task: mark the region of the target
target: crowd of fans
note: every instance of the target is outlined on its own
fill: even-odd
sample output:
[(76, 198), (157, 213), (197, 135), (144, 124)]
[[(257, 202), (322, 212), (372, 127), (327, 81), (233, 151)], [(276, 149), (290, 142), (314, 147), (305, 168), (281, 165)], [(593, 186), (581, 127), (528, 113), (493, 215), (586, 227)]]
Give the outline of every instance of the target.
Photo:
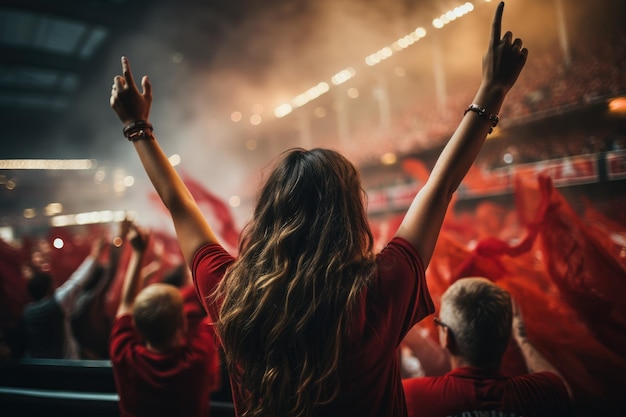
[[(626, 241), (626, 218), (617, 216), (610, 219), (590, 209), (582, 219), (573, 216), (562, 199), (559, 204), (548, 205), (554, 213), (536, 214), (543, 219), (538, 223), (506, 208), (485, 202), (471, 215), (449, 219), (445, 222), (435, 254), (434, 266), (426, 272), (429, 289), (437, 301), (455, 277), (479, 275), (487, 276), (509, 291), (527, 313), (526, 322), (528, 336), (533, 342), (518, 342), (521, 347), (535, 346), (570, 384), (579, 407), (578, 416), (591, 415), (593, 407), (604, 401), (604, 415), (616, 415), (622, 403), (614, 389), (607, 385), (623, 368), (615, 335), (593, 327), (592, 322), (601, 318), (578, 308), (589, 302), (588, 297), (605, 297), (615, 276), (626, 271), (623, 246)], [(129, 223), (125, 222), (109, 227), (87, 227), (53, 229), (42, 239), (25, 238), (20, 242), (0, 242), (2, 342), (2, 360), (18, 360), (23, 357), (69, 358), (59, 347), (43, 352), (34, 345), (25, 330), (24, 314), (36, 301), (28, 292), (35, 273), (46, 272), (52, 276), (53, 289), (60, 291), (75, 279), (76, 271), (82, 269), (83, 281), (70, 309), (62, 311), (70, 317), (70, 327), (58, 326), (46, 330), (59, 332), (58, 336), (49, 338), (48, 342), (55, 344), (69, 335), (78, 347), (76, 359), (110, 359), (109, 338), (123, 294), (134, 250), (130, 239), (126, 238)], [(555, 226), (549, 222), (568, 217), (568, 234), (561, 234), (563, 240), (576, 240), (578, 246), (588, 247), (590, 242), (581, 241), (581, 231), (603, 247), (603, 253), (586, 252), (585, 268), (597, 261), (608, 262), (619, 269), (609, 274), (599, 270), (579, 271), (580, 276), (593, 276), (594, 290), (586, 294), (578, 291), (579, 300), (566, 300), (577, 281), (577, 275), (560, 277), (543, 269), (558, 261), (556, 249), (563, 244), (561, 240), (532, 245), (535, 249), (525, 253), (507, 254), (507, 267), (494, 267), (501, 252), (483, 252), (490, 239), (502, 239), (512, 245), (524, 239), (528, 225), (533, 224), (547, 237), (553, 235)], [(180, 290), (187, 319), (201, 324), (206, 314), (191, 283), (188, 269), (180, 264), (181, 256), (174, 238), (164, 233), (152, 231), (141, 262), (139, 290), (160, 282)], [(418, 387), (430, 378), (453, 378), (457, 374), (449, 361), (450, 355), (438, 342), (438, 334), (445, 327), (427, 322), (417, 326), (408, 334), (399, 351), (405, 387), (413, 399), (427, 394)], [(528, 364), (516, 347), (508, 347), (502, 359), (502, 374), (510, 376), (523, 375)], [(389, 238), (401, 218), (372, 219), (372, 227), (378, 247)], [(587, 343), (562, 353), (571, 338), (584, 337)], [(517, 190), (534, 207), (543, 205), (536, 201), (532, 190)], [(558, 336), (544, 324), (546, 317), (561, 323)], [(420, 403), (409, 399), (409, 415), (419, 415)], [(544, 293), (546, 310), (539, 313), (536, 305), (539, 295)], [(50, 243), (61, 235), (65, 243), (62, 249), (53, 248)], [(580, 371), (582, 362), (596, 370), (593, 376)], [(454, 326), (441, 310), (439, 317), (444, 325)], [(209, 374), (219, 379), (220, 369), (213, 368)], [(602, 299), (617, 308), (613, 301)], [(558, 194), (546, 198), (559, 199)]]
[(573, 131), (562, 134), (543, 134), (540, 139), (535, 138), (525, 139), (515, 139), (504, 141), (494, 140), (486, 145), (476, 163), (484, 168), (489, 170), (513, 164), (522, 164), (585, 155), (598, 154), (603, 152), (616, 151), (626, 149), (626, 138), (622, 135), (599, 132), (592, 136), (580, 131)]
[[(0, 241), (0, 318), (0, 360), (18, 360), (22, 358), (111, 360), (119, 395), (121, 415), (136, 415), (138, 410), (146, 411), (149, 403), (153, 415), (173, 415), (183, 411), (185, 415), (208, 415), (210, 394), (220, 388), (222, 372), (218, 347), (213, 327), (195, 291), (188, 268), (182, 264), (176, 240), (163, 233), (143, 231), (129, 219), (113, 226), (51, 229), (49, 236), (12, 242)], [(52, 248), (53, 240), (63, 240), (62, 247)]]
[[(501, 415), (618, 415), (624, 408), (626, 310), (621, 298), (626, 288), (626, 221), (608, 218), (591, 208), (579, 217), (553, 187), (550, 177), (539, 176), (535, 183), (518, 183), (516, 212), (485, 204), (465, 217), (446, 216), (450, 198), (470, 168), (490, 127), (479, 110), (466, 115), (406, 213), (376, 221), (367, 217), (356, 167), (338, 153), (324, 149), (290, 151), (276, 166), (262, 190), (253, 220), (243, 231), (237, 257), (219, 243), (233, 241), (233, 225), (221, 201), (210, 200), (223, 214), (210, 226), (193, 194), (208, 194), (198, 185), (186, 184), (170, 164), (155, 138), (149, 118), (153, 89), (147, 76), (138, 91), (126, 57), (111, 90), (111, 103), (173, 223), (178, 237), (146, 231), (128, 219), (113, 228), (50, 229), (50, 235), (33, 243), (0, 243), (2, 358), (111, 359), (122, 415), (208, 415), (210, 395), (220, 384), (220, 346), (224, 348), (236, 412), (245, 416), (284, 415), (343, 415), (355, 409), (358, 415)], [(610, 69), (613, 50), (602, 50), (604, 65), (587, 64), (578, 54), (568, 66), (516, 88), (527, 93), (501, 112), (513, 118), (591, 99), (590, 95), (614, 93), (625, 86), (623, 76)], [(485, 71), (476, 97), (497, 110), (525, 64), (527, 52), (520, 41), (499, 33), (503, 4), (498, 5), (486, 61), (496, 69)], [(423, 103), (415, 108), (427, 129), (413, 134), (413, 121), (397, 123), (394, 134), (381, 144), (380, 137), (365, 138), (358, 147), (381, 152), (418, 149), (428, 138), (443, 137), (455, 123), (453, 112), (427, 109)], [(530, 149), (512, 143), (483, 157), (491, 168), (505, 151), (517, 162), (581, 152), (598, 152), (622, 146), (623, 137), (610, 143), (581, 135), (562, 147)], [(448, 97), (449, 109), (465, 108), (470, 99), (462, 93)], [(586, 82), (593, 76), (593, 92), (569, 88)], [(534, 63), (562, 62), (549, 56)], [(62, 233), (64, 245), (49, 245)], [(425, 318), (437, 310), (438, 316), (431, 321)], [(597, 71), (613, 71), (603, 78)]]
[[(66, 359), (109, 359), (108, 345), (110, 332), (121, 296), (123, 279), (131, 253), (126, 237), (131, 221), (125, 221), (117, 225), (98, 227), (51, 228), (47, 236), (25, 236), (13, 242), (0, 241), (1, 308), (2, 340), (4, 347), (4, 359), (24, 357)], [(142, 287), (157, 282), (166, 282), (186, 290), (192, 287), (185, 269), (181, 267), (180, 253), (176, 249), (176, 241), (164, 233), (154, 232), (142, 264)], [(53, 247), (54, 240), (62, 242), (62, 246)]]
[[(511, 90), (510, 99), (505, 102), (500, 113), (503, 127), (509, 125), (568, 111), (573, 108), (585, 107), (597, 100), (623, 95), (626, 91), (626, 74), (622, 69), (626, 61), (626, 41), (623, 34), (616, 34), (614, 42), (604, 42), (592, 47), (584, 43), (572, 45), (569, 62), (565, 58), (562, 51), (557, 45), (543, 51), (533, 51), (533, 56), (515, 88)], [(472, 97), (467, 91), (467, 85), (477, 84), (480, 80), (464, 78), (461, 82), (450, 79), (445, 100), (440, 104), (432, 97), (425, 97), (417, 92), (415, 102), (401, 114), (394, 117), (390, 129), (370, 129), (353, 132), (354, 142), (341, 145), (343, 151), (355, 160), (364, 163), (376, 163), (381, 153), (394, 152), (399, 154), (416, 153), (442, 145), (451, 133), (450, 127), (457, 123)]]

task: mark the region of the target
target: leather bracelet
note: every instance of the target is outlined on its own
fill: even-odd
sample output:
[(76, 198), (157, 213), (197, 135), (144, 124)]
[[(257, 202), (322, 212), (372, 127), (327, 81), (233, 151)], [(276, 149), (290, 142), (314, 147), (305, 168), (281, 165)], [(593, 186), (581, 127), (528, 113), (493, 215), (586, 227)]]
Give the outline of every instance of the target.
[(133, 141), (138, 139), (142, 139), (149, 138), (154, 139), (154, 136), (152, 134), (153, 130), (153, 126), (149, 122), (142, 120), (132, 122), (123, 128), (123, 134), (129, 141)]
[(127, 138), (128, 140), (133, 142), (139, 139), (154, 139), (154, 137), (152, 133), (152, 129), (144, 128), (146, 129), (141, 129), (132, 131), (128, 134)]
[(491, 126), (488, 133), (492, 133), (493, 130), (497, 125), (499, 121), (499, 116), (496, 114), (491, 114), (487, 115), (487, 110), (477, 104), (473, 103), (468, 106), (468, 108), (464, 111), (464, 115), (471, 111), (477, 113), (479, 116), (484, 118), (490, 122)]

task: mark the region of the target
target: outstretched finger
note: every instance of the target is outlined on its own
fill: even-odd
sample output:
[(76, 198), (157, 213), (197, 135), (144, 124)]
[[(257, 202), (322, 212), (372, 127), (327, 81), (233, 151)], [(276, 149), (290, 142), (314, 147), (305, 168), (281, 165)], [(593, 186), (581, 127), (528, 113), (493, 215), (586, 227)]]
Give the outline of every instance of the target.
[(123, 76), (128, 86), (135, 86), (134, 80), (133, 77), (127, 57), (123, 56), (122, 56), (121, 60), (123, 73)]
[(143, 93), (144, 97), (145, 97), (150, 100), (152, 99), (152, 86), (148, 77), (149, 76), (144, 76), (142, 79), (142, 85)]
[(501, 35), (501, 25), (504, 6), (504, 2), (500, 2), (496, 10), (493, 22), (492, 29), (492, 34), (490, 44), (491, 49), (500, 41)]

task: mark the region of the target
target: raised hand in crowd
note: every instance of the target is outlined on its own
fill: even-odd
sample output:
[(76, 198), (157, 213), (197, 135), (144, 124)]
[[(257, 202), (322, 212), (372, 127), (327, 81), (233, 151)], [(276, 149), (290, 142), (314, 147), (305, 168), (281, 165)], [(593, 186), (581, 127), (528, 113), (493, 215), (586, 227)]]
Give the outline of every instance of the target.
[(472, 103), (468, 103), (464, 117), (439, 157), (426, 183), (414, 200), (395, 236), (404, 237), (416, 247), (424, 263), (428, 265), (448, 206), (454, 193), (472, 165), (486, 138), (499, 121), (498, 113), (507, 94), (514, 84), (526, 62), (528, 51), (522, 45), (522, 40), (518, 38), (513, 39), (512, 33), (508, 31), (501, 37), (501, 29), (504, 4), (502, 1), (498, 6), (494, 17), (488, 49), (483, 58), (482, 69), (482, 81)]

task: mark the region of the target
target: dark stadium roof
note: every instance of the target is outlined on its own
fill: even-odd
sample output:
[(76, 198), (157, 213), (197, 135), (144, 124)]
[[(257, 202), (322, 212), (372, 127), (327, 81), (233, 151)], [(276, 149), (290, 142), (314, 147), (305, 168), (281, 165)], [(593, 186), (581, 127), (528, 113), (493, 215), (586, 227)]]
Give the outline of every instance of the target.
[(160, 1), (132, 0), (68, 0), (58, 1), (36, 0), (2, 0), (0, 4), (0, 131), (2, 135), (0, 158), (26, 158), (36, 155), (38, 146), (47, 147), (46, 135), (60, 120), (64, 119), (74, 111), (80, 91), (96, 77), (100, 77), (101, 58), (119, 39), (135, 27), (132, 22), (141, 16), (143, 8), (156, 6)]

